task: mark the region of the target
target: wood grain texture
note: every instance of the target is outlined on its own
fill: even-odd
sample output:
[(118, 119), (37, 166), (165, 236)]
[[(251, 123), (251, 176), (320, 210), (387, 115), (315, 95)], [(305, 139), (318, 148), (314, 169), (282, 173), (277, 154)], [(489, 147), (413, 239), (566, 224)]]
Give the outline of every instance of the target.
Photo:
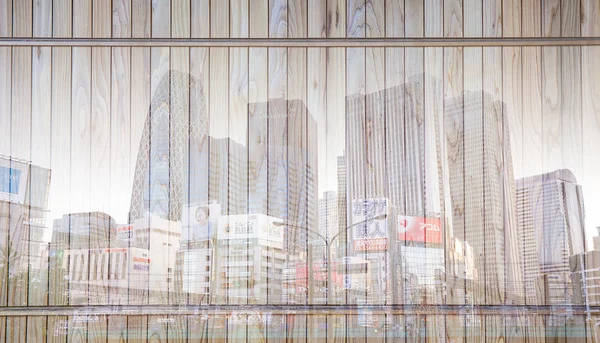
[[(32, 85), (31, 81), (32, 73), (32, 49), (28, 47), (13, 47), (12, 52), (11, 93), (11, 113), (10, 124), (10, 157), (30, 161), (31, 157), (31, 119), (32, 113), (31, 103)], [(25, 221), (30, 215), (29, 208), (17, 209), (13, 207), (8, 212), (9, 222), (15, 222), (8, 229), (9, 248), (15, 253), (15, 260), (7, 262), (8, 274), (8, 306), (24, 306), (28, 303), (27, 292), (23, 292), (23, 287), (28, 284), (28, 275), (27, 270), (29, 262), (29, 244), (30, 232)], [(10, 322), (18, 327), (14, 329), (19, 331), (19, 325), (25, 325), (25, 318), (12, 320), (7, 317), (7, 328)]]
[[(70, 182), (71, 162), (70, 158), (71, 130), (71, 114), (72, 76), (71, 61), (72, 55), (71, 48), (52, 48), (52, 125), (51, 150), (52, 176), (49, 197), (49, 207), (53, 216), (57, 217), (70, 212)], [(67, 283), (64, 277), (68, 271), (63, 266), (62, 257), (57, 257), (50, 260), (49, 271), (49, 305), (67, 305)], [(51, 250), (68, 249), (68, 240), (52, 242)]]
[(347, 15), (347, 28), (346, 37), (352, 37), (356, 38), (361, 37), (365, 37), (366, 33), (365, 0), (347, 0), (347, 7), (346, 11)]
[(249, 34), (251, 38), (265, 38), (269, 36), (269, 0), (251, 0), (250, 4), (249, 17), (249, 25), (250, 27)]
[[(134, 145), (137, 152), (139, 140), (134, 143), (132, 133), (132, 96), (132, 85), (131, 48), (112, 48), (112, 61), (110, 73), (110, 137), (109, 146), (110, 150), (109, 201), (107, 205), (108, 213), (112, 213), (116, 218), (117, 223), (127, 223), (126, 210), (130, 204), (130, 194), (132, 186), (131, 177), (134, 172), (132, 166), (137, 157), (132, 150)], [(135, 61), (143, 66), (143, 57)], [(139, 85), (142, 90), (143, 85)]]
[[(308, 15), (307, 0), (288, 0), (288, 38), (303, 38), (308, 37)], [(316, 15), (320, 17), (320, 13)]]
[(268, 20), (269, 38), (284, 38), (288, 37), (288, 13), (287, 0), (269, 0), (269, 13)]
[[(582, 47), (573, 47), (561, 47), (560, 53), (561, 57), (560, 96), (562, 105), (560, 114), (562, 131), (561, 134), (562, 163), (563, 167), (570, 169), (579, 181), (583, 172), (583, 157), (582, 126), (582, 71), (581, 67), (582, 57)], [(562, 36), (581, 36), (581, 25), (580, 16), (581, 12), (580, 1), (575, 0), (571, 2), (561, 2), (561, 24)]]
[(225, 1), (219, 0), (211, 0), (210, 7), (210, 22), (211, 26), (210, 35), (211, 38), (228, 38), (230, 34), (230, 28), (231, 24), (229, 20), (230, 16), (230, 1), (226, 0)]
[(12, 26), (13, 0), (4, 0), (0, 2), (0, 37), (12, 37)]
[(167, 1), (152, 1), (151, 24), (152, 38), (171, 38), (171, 3)]
[(206, 38), (210, 37), (211, 20), (210, 11), (210, 0), (193, 0), (190, 5), (191, 15), (191, 36), (194, 38)]
[(131, 25), (132, 37), (137, 38), (147, 38), (151, 37), (151, 15), (152, 11), (151, 6), (151, 0), (132, 0), (132, 4), (131, 19), (132, 23)]
[[(78, 38), (83, 38), (92, 37), (92, 26), (93, 22), (92, 9), (92, 0), (85, 0), (73, 2), (72, 7), (73, 14), (72, 23), (73, 37)], [(68, 20), (71, 18), (63, 18)]]
[[(247, 48), (231, 48), (230, 53), (230, 59), (228, 75), (229, 81), (229, 102), (228, 135), (231, 144), (247, 145), (248, 135), (248, 87), (249, 57)], [(231, 147), (228, 152), (230, 180), (236, 180), (228, 183), (228, 195), (231, 212), (240, 213), (249, 213), (248, 194), (248, 156), (247, 151)], [(243, 277), (230, 276), (229, 281), (241, 284), (239, 289), (232, 288), (228, 290), (230, 294), (228, 304), (248, 304), (248, 293), (253, 289), (248, 287), (247, 279)], [(235, 263), (240, 260), (245, 260), (247, 256), (239, 257), (229, 255), (229, 263)], [(245, 323), (238, 322), (231, 325), (244, 333)], [(248, 266), (246, 271), (250, 274), (252, 267)]]
[(449, 1), (444, 1), (444, 37), (463, 37), (464, 32), (463, 27), (464, 27), (463, 16), (463, 0), (453, 0)]
[(113, 13), (111, 13), (112, 7), (112, 0), (93, 0), (92, 7), (92, 36), (96, 38), (108, 38), (112, 37), (112, 23)]
[(3, 124), (0, 128), (0, 154), (6, 156), (10, 156), (10, 151), (11, 129), (10, 125), (11, 117), (11, 106), (12, 90), (11, 86), (12, 76), (12, 47), (2, 47), (0, 50), (0, 73), (6, 77), (0, 78), (0, 120)]
[[(96, 210), (106, 213), (111, 213), (110, 200), (111, 178), (110, 178), (113, 167), (111, 163), (111, 140), (112, 136), (111, 129), (111, 48), (92, 48), (91, 93), (91, 116), (89, 122), (90, 155), (89, 194), (89, 210)], [(90, 287), (89, 301), (93, 304), (107, 304), (109, 300), (109, 279), (104, 279), (98, 287)], [(89, 244), (91, 249), (98, 249), (107, 247), (108, 235), (94, 235), (90, 231)], [(98, 331), (106, 330), (102, 321), (88, 323), (93, 327)], [(110, 254), (108, 264), (114, 264), (114, 254)], [(96, 327), (96, 323), (104, 327)]]
[(581, 0), (581, 28), (582, 36), (587, 37), (596, 37), (600, 36), (600, 2), (593, 0)]
[(421, 1), (409, 0), (405, 2), (405, 13), (410, 13), (410, 15), (407, 15), (405, 19), (405, 37), (423, 37), (424, 33), (424, 28), (425, 12), (424, 3)]
[(502, 37), (503, 33), (503, 27), (505, 18), (503, 15), (503, 8), (504, 0), (483, 0), (483, 37)]
[(132, 37), (132, 0), (112, 0), (112, 38), (127, 38)]
[(522, 14), (521, 5), (521, 0), (504, 0), (502, 3), (502, 12), (503, 24), (502, 37), (520, 37), (521, 35)]
[(171, 38), (190, 38), (191, 32), (191, 7), (190, 0), (176, 0), (171, 3), (172, 8), (171, 9)]
[[(33, 48), (32, 73), (32, 95), (31, 158), (32, 164), (45, 168), (51, 168), (52, 118), (51, 106), (52, 97), (49, 91), (52, 87), (51, 65), (52, 61), (52, 50), (49, 46), (45, 48)], [(29, 274), (29, 280), (40, 280), (40, 284), (35, 287), (29, 287), (29, 305), (47, 305), (46, 293), (48, 289), (48, 262), (42, 258), (42, 252), (47, 246), (41, 248), (39, 239), (33, 239), (30, 244), (31, 263), (39, 268), (31, 268)], [(47, 191), (47, 183), (43, 183), (43, 186), (32, 184), (30, 192), (32, 196), (45, 196)], [(42, 225), (46, 228), (51, 227), (50, 217)], [(36, 237), (35, 228), (30, 230), (30, 237)], [(35, 328), (43, 328), (40, 324)]]
[(307, 12), (308, 19), (308, 37), (313, 38), (318, 38), (327, 37), (327, 1), (315, 0), (308, 0), (308, 14)]
[(347, 24), (346, 17), (346, 4), (345, 0), (327, 0), (327, 19), (326, 26), (327, 24), (326, 37), (344, 37), (346, 34), (346, 28)]
[(463, 29), (464, 37), (479, 37), (483, 36), (483, 14), (484, 10), (483, 5), (483, 1), (479, 0), (463, 0), (464, 22), (463, 21), (464, 26)]
[(366, 37), (385, 37), (386, 25), (386, 19), (385, 2), (368, 0), (365, 4), (366, 32)]
[(127, 316), (127, 342), (138, 343), (147, 342), (148, 337), (148, 316)]
[(33, 37), (52, 37), (52, 29), (53, 25), (52, 18), (53, 11), (52, 10), (53, 2), (43, 1), (37, 1), (33, 3)]

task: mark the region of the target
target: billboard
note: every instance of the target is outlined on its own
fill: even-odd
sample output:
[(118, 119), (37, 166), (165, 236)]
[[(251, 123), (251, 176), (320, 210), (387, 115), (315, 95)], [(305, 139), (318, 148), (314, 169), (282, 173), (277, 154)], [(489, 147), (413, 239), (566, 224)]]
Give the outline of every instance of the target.
[(384, 198), (379, 199), (361, 199), (353, 200), (352, 207), (353, 240), (355, 251), (374, 251), (387, 250), (388, 246), (388, 235), (387, 218), (384, 219), (372, 220), (374, 218), (387, 213), (388, 209), (388, 201)]
[(195, 204), (183, 207), (182, 212), (182, 217), (181, 221), (182, 225), (181, 230), (181, 241), (197, 241), (210, 239), (214, 233), (217, 226), (216, 222), (220, 215), (220, 204), (214, 203), (208, 204)]
[(282, 221), (277, 218), (261, 214), (251, 214), (249, 215), (235, 215), (223, 216), (219, 219), (218, 230), (218, 240), (243, 240), (244, 242), (248, 240), (257, 240), (259, 244), (281, 249), (283, 248), (283, 231), (284, 225), (278, 226), (272, 223)]
[(401, 241), (421, 242), (428, 243), (442, 243), (441, 222), (440, 218), (431, 218), (411, 216), (399, 215), (397, 219), (398, 240)]
[(117, 228), (117, 239), (123, 241), (128, 241), (132, 239), (133, 238), (134, 230), (134, 226), (132, 225), (122, 225)]
[(15, 203), (24, 204), (27, 191), (27, 183), (29, 167), (27, 164), (3, 158), (0, 161), (0, 201), (6, 201)]

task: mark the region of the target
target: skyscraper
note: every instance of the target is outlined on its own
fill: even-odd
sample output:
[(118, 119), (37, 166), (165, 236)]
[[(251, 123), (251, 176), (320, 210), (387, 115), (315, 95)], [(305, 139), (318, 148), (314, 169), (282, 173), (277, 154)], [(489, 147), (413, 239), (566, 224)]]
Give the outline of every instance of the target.
[[(517, 220), (522, 246), (521, 252), (522, 256), (525, 281), (525, 292), (527, 304), (544, 305), (572, 304), (572, 290), (570, 278), (569, 260), (570, 256), (585, 253), (585, 242), (584, 211), (582, 189), (572, 172), (566, 169), (561, 169), (549, 173), (532, 176), (517, 180)], [(562, 281), (548, 285), (545, 281), (558, 279)]]
[(515, 192), (507, 117), (502, 102), (494, 100), (490, 94), (482, 91), (465, 92), (456, 98), (446, 99), (445, 104), (446, 157), (448, 161), (449, 187), (452, 206), (451, 216), (454, 236), (471, 246), (478, 277), (473, 283), (472, 300), (473, 304), (497, 304), (523, 302), (522, 270), (519, 257), (516, 224), (514, 218), (514, 206)]
[(324, 192), (322, 197), (319, 201), (319, 232), (324, 236), (330, 238), (337, 233), (338, 227), (338, 198), (336, 192), (328, 191)]
[[(208, 117), (202, 85), (199, 80), (187, 74), (171, 70), (164, 75), (153, 95), (149, 112), (144, 125), (134, 175), (130, 215), (130, 222), (140, 218), (148, 211), (169, 220), (180, 220), (184, 196), (191, 203), (201, 201), (196, 193), (202, 187), (193, 187), (194, 183), (189, 181), (187, 172), (190, 154), (196, 149), (203, 151), (208, 135)], [(192, 164), (197, 161), (192, 161), (191, 169), (199, 164)]]

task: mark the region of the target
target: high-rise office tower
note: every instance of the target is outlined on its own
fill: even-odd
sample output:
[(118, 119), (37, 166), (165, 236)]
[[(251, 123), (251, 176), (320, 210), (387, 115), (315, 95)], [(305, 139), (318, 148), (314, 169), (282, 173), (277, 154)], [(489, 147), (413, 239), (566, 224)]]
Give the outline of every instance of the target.
[(566, 169), (561, 169), (549, 173), (532, 176), (517, 180), (517, 220), (522, 246), (521, 250), (525, 282), (525, 292), (527, 303), (537, 305), (545, 304), (549, 305), (572, 304), (572, 290), (570, 278), (569, 260), (570, 256), (586, 252), (585, 241), (584, 212), (582, 188), (578, 185), (575, 177), (571, 171)]
[(319, 199), (319, 232), (325, 237), (329, 239), (337, 233), (338, 227), (338, 200), (337, 193), (333, 191), (324, 192), (322, 198)]
[[(195, 192), (202, 187), (194, 187), (195, 178), (188, 178), (188, 163), (193, 175), (194, 167), (199, 165), (193, 159), (191, 163), (189, 157), (197, 150), (202, 151), (205, 147), (208, 135), (208, 117), (202, 85), (199, 80), (187, 74), (170, 70), (162, 79), (154, 93), (144, 126), (136, 163), (131, 201), (130, 222), (142, 217), (144, 213), (149, 212), (169, 220), (180, 220), (184, 198), (190, 204), (201, 200)], [(205, 168), (208, 163), (199, 163), (201, 168)]]
[[(438, 221), (443, 208), (442, 171), (439, 122), (440, 112), (432, 110), (424, 111), (423, 94), (426, 83), (435, 87), (441, 84), (434, 79), (420, 74), (412, 77), (406, 83), (373, 93), (352, 95), (347, 98), (347, 126), (346, 149), (347, 197), (349, 213), (349, 226), (358, 221), (357, 217), (368, 220), (369, 215), (360, 215), (362, 201), (374, 201), (378, 199), (386, 199), (388, 208), (384, 210), (387, 215), (385, 231), (376, 237), (388, 239), (388, 247), (384, 249), (366, 247), (365, 252), (367, 258), (372, 258), (371, 265), (376, 266), (381, 259), (376, 255), (389, 254), (391, 259), (404, 255), (401, 260), (388, 262), (386, 265), (401, 268), (397, 272), (393, 270), (386, 270), (385, 275), (394, 275), (393, 280), (403, 273), (408, 276), (408, 269), (402, 267), (401, 261), (413, 260), (415, 256), (426, 256), (427, 249), (436, 249), (440, 251), (431, 251), (433, 256), (443, 255), (441, 241), (434, 244), (427, 237), (413, 243), (425, 249), (418, 251), (403, 243), (397, 244), (397, 223), (401, 218), (418, 220), (428, 218), (434, 218)], [(371, 236), (378, 223), (367, 223), (351, 230), (347, 233), (356, 239), (353, 230), (361, 230)], [(395, 285), (395, 281), (383, 280), (372, 274), (371, 279), (384, 285)], [(397, 253), (394, 250), (399, 244), (407, 248)], [(400, 292), (398, 301), (404, 302), (405, 296)], [(379, 271), (381, 267), (374, 267), (370, 270)], [(423, 274), (433, 275), (434, 270)]]
[(471, 299), (466, 300), (475, 304), (491, 304), (518, 303), (523, 301), (522, 271), (518, 251), (518, 240), (514, 215), (514, 206), (515, 192), (507, 118), (502, 101), (496, 101), (484, 91), (464, 92), (466, 93), (445, 101), (446, 156), (448, 165), (449, 188), (452, 207), (451, 216), (454, 236), (471, 246), (478, 277), (473, 284)]

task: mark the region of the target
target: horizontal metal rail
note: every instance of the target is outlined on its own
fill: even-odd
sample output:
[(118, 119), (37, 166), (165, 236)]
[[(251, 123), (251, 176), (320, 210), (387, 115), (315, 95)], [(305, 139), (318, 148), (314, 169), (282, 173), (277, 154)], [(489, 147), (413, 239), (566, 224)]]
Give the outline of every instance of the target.
[(521, 38), (457, 38), (453, 37), (445, 38), (288, 38), (227, 38), (223, 39), (209, 38), (192, 38), (188, 39), (176, 38), (110, 38), (106, 39), (100, 38), (34, 38), (14, 37), (10, 38), (2, 37), (0, 41), (0, 46), (22, 46), (26, 47), (43, 46), (66, 47), (340, 47), (444, 47), (499, 47), (522, 46), (600, 46), (600, 37), (565, 37), (561, 38), (551, 37)]
[(267, 313), (274, 315), (358, 315), (367, 313), (374, 315), (481, 315), (521, 316), (536, 315), (569, 316), (580, 316), (590, 314), (600, 314), (600, 306), (595, 306), (588, 309), (584, 306), (544, 306), (522, 305), (382, 305), (241, 305), (88, 305), (78, 305), (74, 306), (34, 306), (0, 307), (0, 316), (67, 316), (90, 315), (151, 315), (155, 316), (166, 315), (207, 315), (211, 316), (244, 315), (262, 314)]

